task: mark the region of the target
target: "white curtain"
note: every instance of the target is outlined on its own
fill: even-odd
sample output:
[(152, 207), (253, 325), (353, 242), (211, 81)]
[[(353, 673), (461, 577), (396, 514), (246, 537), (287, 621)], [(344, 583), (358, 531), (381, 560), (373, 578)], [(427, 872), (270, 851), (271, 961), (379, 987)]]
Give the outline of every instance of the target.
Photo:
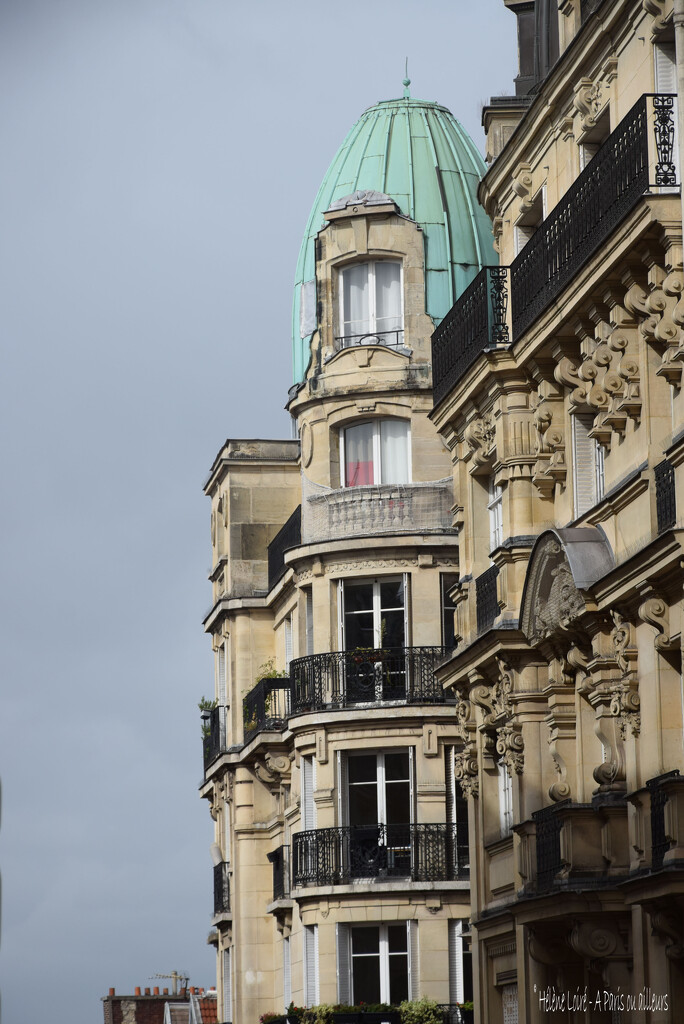
[(400, 420), (389, 419), (380, 421), (381, 464), (382, 470), (382, 483), (400, 484), (409, 482), (408, 465), (408, 422)]
[(369, 319), (369, 291), (368, 286), (369, 264), (356, 264), (345, 268), (342, 274), (343, 284), (343, 336), (348, 337), (366, 333), (371, 330)]
[(380, 332), (398, 330), (402, 329), (401, 304), (401, 276), (399, 263), (393, 262), (380, 262), (375, 264), (375, 284), (376, 318), (375, 329)]

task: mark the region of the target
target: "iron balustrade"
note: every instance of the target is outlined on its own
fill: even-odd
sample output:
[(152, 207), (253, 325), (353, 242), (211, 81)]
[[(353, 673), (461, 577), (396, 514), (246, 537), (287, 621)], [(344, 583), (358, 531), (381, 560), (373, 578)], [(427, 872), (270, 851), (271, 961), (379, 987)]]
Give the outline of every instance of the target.
[(292, 886), (329, 886), (349, 883), (357, 879), (378, 878), (409, 878), (413, 881), (445, 881), (469, 878), (468, 829), (462, 825), (438, 823), (388, 825), (379, 823), (371, 825), (346, 826), (299, 832), (292, 837)]
[[(678, 182), (673, 158), (674, 126), (674, 96), (661, 94), (641, 97), (601, 146), (596, 154), (529, 240), (510, 267), (513, 329), (513, 341), (517, 340), (563, 290), (647, 191), (654, 186), (674, 186)], [(651, 182), (651, 164), (655, 166)]]
[(536, 885), (537, 891), (541, 893), (546, 892), (553, 888), (555, 878), (562, 867), (560, 848), (560, 835), (562, 823), (556, 812), (559, 807), (565, 805), (568, 801), (564, 801), (533, 813), (532, 817), (536, 824), (536, 858), (537, 862)]
[(244, 741), (247, 742), (260, 731), (281, 731), (285, 728), (290, 711), (290, 677), (261, 679), (256, 685), (243, 699), (243, 715)]
[(294, 511), (290, 517), (273, 539), (268, 546), (268, 583), (269, 591), (276, 585), (285, 573), (287, 567), (285, 563), (284, 556), (286, 551), (301, 544), (301, 504)]
[(434, 401), (436, 405), (459, 380), (481, 352), (489, 347), (510, 342), (507, 318), (508, 296), (508, 267), (484, 267), (459, 298), (432, 336), (432, 354)]
[(404, 344), (404, 331), (402, 327), (399, 329), (380, 331), (375, 331), (358, 334), (351, 334), (335, 337), (334, 342), (337, 350), (364, 345), (378, 345), (388, 347), (402, 347)]
[(482, 633), (492, 626), (500, 611), (498, 600), (497, 581), (500, 569), (496, 566), (492, 566), (483, 573), (475, 580), (476, 603), (477, 632)]
[(224, 913), (230, 912), (229, 863), (222, 862), (214, 866), (214, 915)]
[(274, 851), (268, 854), (267, 856), (272, 865), (273, 881), (273, 900), (275, 901), (287, 898), (290, 894), (289, 869), (289, 845), (282, 845)]
[(224, 705), (210, 709), (207, 724), (203, 726), (204, 733), (203, 738), (203, 746), (204, 764), (205, 770), (226, 748), (226, 731), (227, 709)]
[(665, 855), (671, 847), (667, 836), (665, 825), (665, 807), (670, 797), (661, 787), (663, 782), (680, 776), (679, 770), (674, 770), (647, 781), (646, 785), (650, 793), (651, 805), (650, 812), (651, 834), (651, 870), (658, 870), (662, 868)]
[(675, 476), (674, 467), (670, 461), (665, 459), (654, 467), (657, 519), (657, 528), (659, 534), (674, 526), (676, 521), (676, 507)]
[(424, 647), (402, 648), (396, 647), (323, 653), (292, 660), (290, 668), (292, 687), (292, 714), (334, 707), (341, 707), (390, 701), (401, 701), (407, 703), (449, 703), (453, 700), (436, 681), (434, 673), (436, 667), (453, 649), (444, 647)]

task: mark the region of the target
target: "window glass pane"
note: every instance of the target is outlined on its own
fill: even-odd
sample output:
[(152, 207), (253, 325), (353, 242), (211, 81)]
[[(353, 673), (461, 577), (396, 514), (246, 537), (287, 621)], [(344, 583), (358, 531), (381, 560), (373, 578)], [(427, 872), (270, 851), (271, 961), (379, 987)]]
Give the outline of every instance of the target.
[(400, 579), (387, 582), (381, 582), (380, 586), (381, 606), (383, 610), (390, 609), (403, 609), (404, 602), (403, 595), (403, 580)]
[(342, 272), (343, 304), (343, 336), (347, 337), (354, 335), (367, 333), (371, 329), (369, 321), (368, 280), (368, 264), (357, 264), (345, 268)]
[(362, 1002), (374, 1004), (381, 1002), (380, 989), (380, 960), (379, 955), (356, 956), (352, 955), (353, 969), (353, 998), (355, 1005)]
[(388, 419), (380, 421), (381, 473), (381, 483), (408, 483), (408, 425), (407, 421)]
[(379, 953), (379, 929), (376, 927), (352, 927), (352, 949), (353, 955)]
[(373, 454), (373, 425), (370, 421), (345, 429), (345, 486), (356, 486), (374, 483)]
[(386, 825), (408, 824), (410, 821), (410, 791), (408, 782), (391, 782), (386, 784)]
[(407, 953), (407, 931), (406, 924), (388, 925), (388, 947), (390, 953)]
[(381, 646), (384, 648), (397, 647), (403, 648), (405, 646), (404, 631), (404, 616), (403, 611), (383, 612), (381, 622)]
[(401, 280), (400, 265), (395, 262), (380, 262), (375, 264), (376, 330), (380, 332), (399, 330), (403, 327), (402, 321)]
[(408, 999), (408, 958), (406, 954), (389, 954), (389, 998), (391, 1003), (396, 1005)]
[(350, 613), (360, 611), (372, 610), (373, 604), (373, 583), (350, 583), (345, 580), (344, 587), (344, 598), (345, 612)]
[(345, 615), (345, 646), (347, 651), (353, 651), (359, 648), (373, 648), (375, 644), (375, 632), (373, 622), (373, 612), (351, 614)]
[(408, 752), (400, 752), (385, 754), (385, 776), (388, 781), (397, 780), (405, 781), (409, 779), (409, 756)]
[(350, 756), (348, 762), (348, 777), (350, 783), (367, 782), (376, 782), (377, 774), (377, 759), (375, 754), (370, 755)]

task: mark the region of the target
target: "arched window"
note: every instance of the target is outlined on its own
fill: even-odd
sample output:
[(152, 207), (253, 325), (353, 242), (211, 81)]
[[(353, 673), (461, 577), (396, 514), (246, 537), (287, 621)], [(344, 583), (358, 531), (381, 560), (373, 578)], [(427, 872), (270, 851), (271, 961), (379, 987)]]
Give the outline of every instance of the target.
[(341, 437), (341, 461), (343, 468), (343, 486), (350, 487), (371, 484), (391, 484), (408, 483), (410, 479), (410, 463), (409, 424), (407, 420), (391, 419), (377, 419), (360, 423), (343, 430)]
[(336, 346), (342, 348), (358, 345), (377, 344), (389, 346), (400, 346), (404, 343), (403, 320), (402, 270), (400, 261), (379, 260), (363, 263), (354, 263), (339, 270), (339, 296), (340, 302)]

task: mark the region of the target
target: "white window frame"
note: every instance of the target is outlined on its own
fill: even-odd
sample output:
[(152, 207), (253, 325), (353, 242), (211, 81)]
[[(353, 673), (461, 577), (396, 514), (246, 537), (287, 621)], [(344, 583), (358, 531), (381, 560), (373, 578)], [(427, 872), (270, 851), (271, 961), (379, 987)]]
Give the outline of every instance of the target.
[(448, 924), (448, 956), (449, 978), (449, 1003), (462, 1003), (464, 999), (463, 928), (464, 923), (462, 919), (449, 919)]
[(301, 831), (315, 830), (317, 826), (317, 816), (314, 795), (316, 784), (316, 758), (312, 755), (301, 755), (300, 762), (301, 789), (300, 800)]
[(497, 484), (493, 475), (489, 477), (488, 486), (488, 498), (487, 507), (489, 514), (490, 544), (490, 551), (496, 550), (503, 542), (503, 489), (500, 484)]
[(283, 936), (283, 1004), (286, 1009), (292, 1001), (292, 983), (291, 960), (291, 941), (290, 936)]
[(228, 642), (225, 641), (219, 645), (217, 650), (216, 665), (216, 689), (218, 701), (218, 705), (223, 707), (228, 706)]
[(357, 927), (374, 927), (378, 929), (379, 939), (380, 1002), (390, 1003), (389, 959), (393, 954), (389, 953), (388, 929), (391, 924), (395, 925), (404, 923), (406, 927), (406, 953), (398, 955), (406, 955), (407, 971), (407, 987), (409, 1000), (418, 998), (418, 943), (417, 922), (412, 920), (404, 922), (397, 921), (386, 924), (364, 924), (360, 921), (355, 925), (337, 925), (337, 978), (338, 1000), (343, 1003), (356, 1003), (356, 997), (353, 990), (353, 977), (352, 928)]
[(500, 760), (497, 765), (498, 779), (499, 805), (499, 815), (501, 838), (509, 837), (512, 833), (513, 819), (513, 779), (506, 765)]
[[(340, 430), (340, 474), (343, 487), (390, 485), (398, 482), (394, 481), (385, 481), (383, 477), (383, 471), (381, 441), (381, 424), (389, 420), (395, 420), (406, 425), (406, 483), (411, 483), (412, 479), (411, 470), (411, 425), (410, 420), (405, 420), (400, 417), (383, 417), (370, 420), (362, 420), (357, 423), (351, 423)], [(347, 483), (346, 476), (346, 466), (345, 433), (348, 428), (362, 425), (366, 423), (371, 423), (373, 427), (372, 451), (374, 476), (376, 476), (376, 466), (379, 472), (380, 480), (374, 480), (374, 485), (352, 485)]]
[(382, 647), (382, 614), (383, 610), (381, 600), (381, 584), (397, 582), (401, 577), (403, 588), (404, 640), (404, 648), (410, 647), (410, 618), (409, 609), (410, 573), (404, 573), (400, 576), (391, 576), (371, 578), (361, 578), (339, 579), (338, 584), (338, 647), (340, 651), (346, 650), (345, 643), (345, 607), (344, 592), (345, 582), (356, 584), (365, 583), (373, 586), (373, 631), (374, 647), (378, 649)]
[(223, 951), (222, 976), (222, 1019), (225, 1021), (233, 1021), (232, 1010), (232, 947), (225, 947)]
[[(386, 799), (385, 755), (408, 752), (409, 762), (409, 820), (406, 824), (412, 824), (415, 820), (415, 753), (413, 746), (397, 748), (390, 748), (376, 753), (376, 784), (377, 790), (378, 824), (387, 824)], [(370, 753), (361, 751), (343, 751), (337, 750), (338, 811), (339, 825), (347, 825), (349, 820), (349, 788), (348, 765), (349, 761), (355, 754)]]
[[(338, 343), (345, 347), (364, 344), (375, 344), (382, 345), (382, 332), (378, 332), (377, 317), (377, 299), (375, 269), (378, 264), (390, 263), (399, 266), (399, 280), (400, 308), (397, 318), (401, 326), (389, 333), (397, 335), (397, 344), (403, 344), (404, 338), (404, 286), (403, 261), (399, 259), (374, 259), (361, 262), (347, 264), (338, 268)], [(346, 334), (344, 299), (344, 275), (347, 270), (368, 265), (368, 331), (358, 340), (354, 340), (358, 335)]]
[(314, 629), (313, 606), (313, 592), (311, 587), (304, 588), (305, 612), (305, 652), (307, 656), (314, 654)]
[(293, 657), (293, 628), (292, 615), (287, 615), (284, 620), (284, 632), (285, 654), (285, 669), (289, 672), (290, 663)]

